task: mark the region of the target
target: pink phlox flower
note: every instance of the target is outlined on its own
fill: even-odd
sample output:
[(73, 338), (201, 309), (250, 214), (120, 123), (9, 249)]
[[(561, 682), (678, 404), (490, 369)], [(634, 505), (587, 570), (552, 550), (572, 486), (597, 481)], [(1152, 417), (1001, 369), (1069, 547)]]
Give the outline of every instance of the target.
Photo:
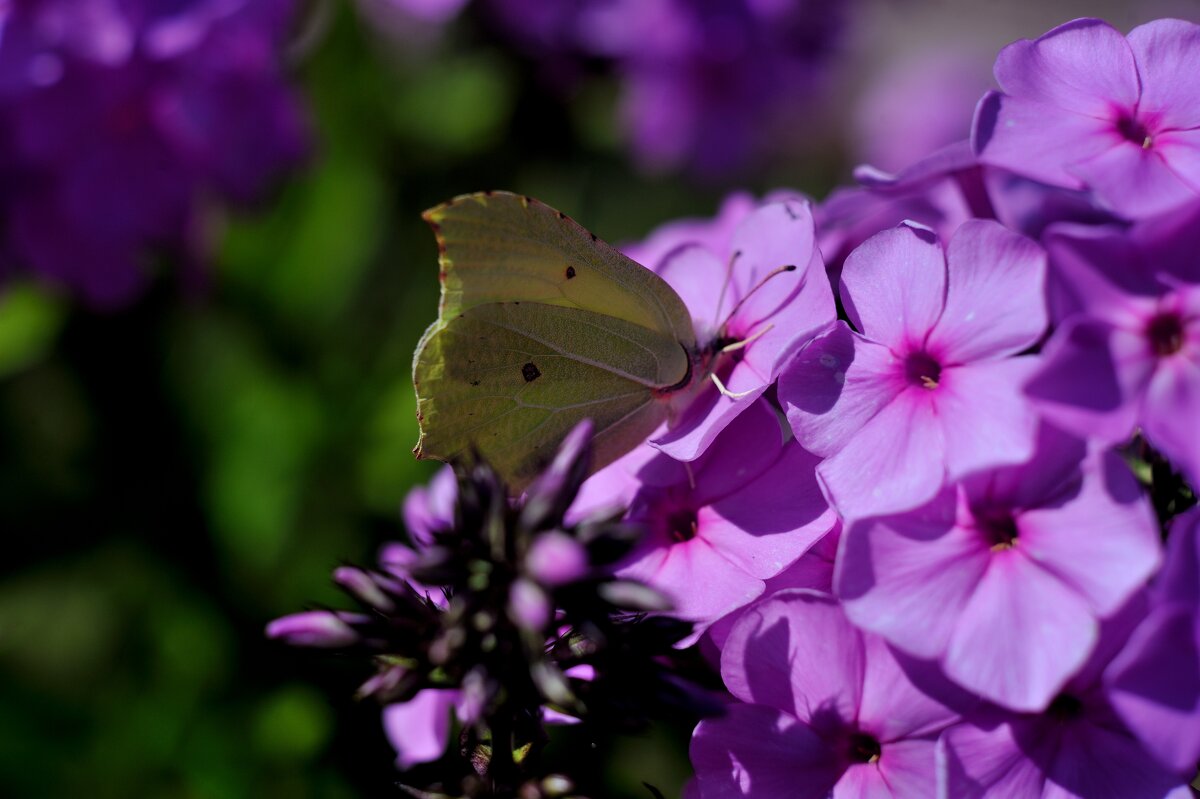
[(1160, 19), (1138, 27), (1125, 36), (1101, 19), (1078, 19), (1055, 28), (1035, 40), (1018, 40), (1001, 51), (995, 63), (995, 76), (1002, 90), (987, 94), (977, 110), (973, 142), (983, 161), (1052, 185), (1091, 190), (1101, 203), (1125, 218), (1146, 218), (1200, 197), (1200, 83), (1194, 79), (1200, 69), (1200, 25), (1175, 19)]
[(793, 799), (869, 799), (932, 796), (935, 787), (934, 748), (937, 734), (958, 719), (957, 712), (918, 688), (910, 672), (924, 667), (898, 659), (878, 637), (862, 633), (848, 621), (834, 597), (818, 592), (796, 588), (775, 595), (746, 612), (732, 630), (722, 654), (721, 675), (736, 700), (722, 717), (700, 722), (693, 735), (690, 753), (703, 799), (777, 799), (784, 796)]
[(572, 509), (572, 516), (604, 507), (628, 507), (627, 521), (645, 526), (645, 537), (616, 571), (621, 576), (637, 579), (663, 592), (675, 603), (671, 614), (696, 623), (697, 636), (713, 621), (756, 599), (764, 591), (764, 581), (784, 571), (837, 523), (817, 485), (813, 469), (818, 459), (785, 437), (773, 408), (764, 400), (758, 400), (733, 422), (699, 460), (683, 464), (645, 445), (587, 480)]
[(1026, 464), (977, 473), (942, 491), (932, 502), (905, 514), (873, 518), (852, 524), (843, 535), (834, 584), (850, 618), (863, 629), (872, 631), (913, 656), (939, 661), (946, 676), (965, 688), (1002, 706), (1021, 711), (1042, 711), (1086, 661), (1096, 644), (1100, 620), (1120, 608), (1153, 575), (1161, 559), (1157, 520), (1126, 464), (1114, 453), (1086, 452), (1084, 442), (1044, 425), (1034, 457)]
[(1200, 441), (1195, 421), (1200, 415), (1200, 263), (1195, 256), (1200, 243), (1200, 202), (1180, 212), (1138, 224), (1129, 230), (1067, 226), (1053, 228), (1046, 238), (1053, 265), (1053, 288), (1058, 313), (1066, 317), (1044, 349), (1043, 364), (1025, 387), (1041, 413), (1067, 429), (1113, 444), (1126, 440), (1138, 427), (1152, 444), (1180, 466), (1193, 480), (1200, 479)]
[(746, 216), (736, 228), (728, 250), (712, 251), (697, 244), (681, 246), (664, 257), (656, 271), (678, 292), (692, 314), (699, 345), (709, 358), (713, 376), (680, 410), (667, 431), (653, 440), (654, 445), (675, 459), (689, 461), (700, 457), (724, 428), (751, 405), (774, 383), (781, 365), (795, 345), (837, 318), (835, 305), (817, 245), (810, 203), (793, 200), (766, 204)]
[(852, 253), (843, 268), (841, 297), (856, 331), (840, 321), (806, 345), (781, 372), (778, 395), (800, 444), (825, 459), (816, 469), (829, 499), (846, 520), (910, 509), (929, 501), (948, 483), (974, 471), (1026, 461), (1033, 453), (1037, 422), (1019, 387), (1037, 365), (1035, 357), (1013, 357), (1037, 342), (1047, 324), (1043, 291), (1046, 257), (1038, 245), (992, 221), (974, 220), (964, 223), (951, 239), (947, 253), (933, 232), (911, 223), (875, 235)]

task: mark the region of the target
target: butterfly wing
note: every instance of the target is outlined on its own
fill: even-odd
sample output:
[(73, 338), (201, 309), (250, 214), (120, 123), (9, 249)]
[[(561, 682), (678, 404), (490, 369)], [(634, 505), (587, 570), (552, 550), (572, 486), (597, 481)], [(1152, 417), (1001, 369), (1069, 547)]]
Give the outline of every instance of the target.
[(458, 198), (426, 214), (440, 239), (443, 291), (439, 320), (426, 332), (413, 363), (421, 434), (416, 456), (447, 460), (474, 450), (487, 459), (516, 490), (522, 487), (549, 461), (562, 438), (580, 419), (591, 418), (595, 429), (594, 468), (600, 468), (644, 441), (667, 416), (662, 394), (689, 381), (694, 340), (689, 313), (678, 296), (655, 274), (626, 258), (550, 207), (515, 195), (495, 193)]
[(438, 236), (442, 274), (442, 295), (439, 316), (443, 321), (479, 304), (509, 301), (527, 301), (589, 310), (608, 317), (626, 320), (690, 350), (696, 345), (691, 316), (681, 299), (662, 278), (617, 251), (562, 213), (538, 201), (503, 191), (463, 195), (424, 214)]

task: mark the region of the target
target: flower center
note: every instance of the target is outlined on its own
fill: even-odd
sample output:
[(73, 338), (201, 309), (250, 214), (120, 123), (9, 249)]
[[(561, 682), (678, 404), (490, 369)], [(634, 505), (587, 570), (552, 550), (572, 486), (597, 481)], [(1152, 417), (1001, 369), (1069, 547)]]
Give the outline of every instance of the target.
[(1161, 357), (1172, 355), (1182, 349), (1184, 341), (1184, 328), (1183, 321), (1177, 313), (1160, 313), (1149, 320), (1145, 329), (1145, 333), (1155, 354)]
[(1153, 139), (1147, 127), (1134, 116), (1129, 114), (1124, 114), (1117, 119), (1117, 129), (1121, 136), (1127, 140), (1138, 144), (1147, 149), (1153, 145)]
[(1077, 718), (1081, 716), (1084, 708), (1082, 701), (1075, 697), (1064, 693), (1057, 696), (1051, 703), (1047, 709), (1047, 714), (1059, 720), (1069, 720)]
[(1018, 538), (1018, 529), (1013, 514), (1007, 509), (989, 509), (974, 513), (977, 526), (991, 544), (991, 550), (995, 552), (1006, 551), (1016, 546)]
[(911, 353), (905, 360), (905, 376), (910, 384), (931, 390), (937, 388), (942, 370), (940, 364), (932, 357), (925, 352)]
[(880, 742), (872, 736), (864, 733), (856, 733), (850, 736), (849, 745), (849, 756), (851, 761), (855, 763), (875, 763), (880, 759), (882, 750)]
[(667, 518), (667, 528), (673, 540), (679, 542), (691, 541), (697, 534), (697, 513), (691, 509), (680, 509), (669, 514)]

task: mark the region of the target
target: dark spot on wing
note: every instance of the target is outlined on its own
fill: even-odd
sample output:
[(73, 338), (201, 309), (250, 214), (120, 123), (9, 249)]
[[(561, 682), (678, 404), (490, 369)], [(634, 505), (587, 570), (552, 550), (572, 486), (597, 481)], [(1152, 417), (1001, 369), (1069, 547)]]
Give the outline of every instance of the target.
[(471, 380), (470, 383), (471, 386), (476, 387), (480, 385), (480, 381), (478, 380)]
[(567, 218), (566, 214), (560, 211), (556, 211), (557, 215), (560, 220), (566, 220)]
[(541, 376), (541, 372), (535, 364), (531, 362), (527, 362), (522, 366), (521, 371), (526, 382), (532, 382)]
[(597, 242), (598, 238), (596, 234), (594, 233), (590, 233), (591, 238), (593, 242)]
[(573, 279), (576, 275), (576, 269), (572, 266), (567, 266), (565, 273), (566, 279)]

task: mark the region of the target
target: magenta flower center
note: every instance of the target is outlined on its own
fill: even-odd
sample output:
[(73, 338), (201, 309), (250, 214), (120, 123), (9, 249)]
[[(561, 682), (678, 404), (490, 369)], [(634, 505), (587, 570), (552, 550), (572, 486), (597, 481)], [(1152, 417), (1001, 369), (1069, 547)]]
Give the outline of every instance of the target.
[(992, 550), (997, 552), (1011, 549), (1016, 545), (1018, 538), (1018, 529), (1013, 514), (1007, 509), (988, 509), (975, 512), (975, 521), (978, 529), (989, 543)]
[(1046, 713), (1056, 719), (1064, 721), (1075, 719), (1082, 715), (1084, 707), (1082, 701), (1075, 697), (1065, 693), (1057, 695), (1047, 709)]
[(941, 367), (937, 360), (922, 351), (908, 355), (905, 362), (905, 376), (909, 384), (931, 390), (937, 388), (941, 375)]
[(881, 756), (882, 748), (880, 742), (873, 736), (863, 733), (855, 733), (850, 736), (849, 743), (849, 758), (852, 762), (861, 764), (877, 762)]
[(684, 508), (672, 512), (667, 516), (666, 523), (667, 529), (672, 539), (677, 542), (684, 542), (692, 540), (696, 535), (698, 526), (696, 513), (693, 509)]
[(1120, 135), (1128, 141), (1136, 143), (1145, 148), (1149, 148), (1153, 142), (1149, 129), (1133, 115), (1126, 113), (1117, 118), (1117, 128)]
[(1179, 351), (1183, 347), (1185, 331), (1183, 321), (1177, 313), (1159, 313), (1150, 319), (1145, 328), (1145, 334), (1148, 339), (1155, 354), (1161, 357), (1169, 356)]

